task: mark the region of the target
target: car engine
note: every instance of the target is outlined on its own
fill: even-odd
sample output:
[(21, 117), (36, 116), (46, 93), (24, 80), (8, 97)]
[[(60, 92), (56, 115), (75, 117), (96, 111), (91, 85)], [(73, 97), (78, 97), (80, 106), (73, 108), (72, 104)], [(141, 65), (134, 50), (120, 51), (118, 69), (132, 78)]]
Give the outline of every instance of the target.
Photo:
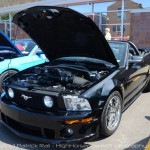
[(26, 72), (24, 72), (17, 74), (16, 78), (13, 78), (13, 80), (16, 80), (12, 82), (15, 84), (17, 84), (17, 86), (27, 87), (31, 89), (38, 89), (54, 91), (59, 91), (57, 92), (64, 91), (71, 91), (69, 90), (76, 91), (81, 91), (90, 86), (92, 83), (97, 81), (104, 76), (108, 74), (108, 71), (91, 71), (86, 68), (87, 67), (72, 66), (58, 65), (54, 66), (50, 66), (46, 65), (47, 66), (40, 66), (34, 67), (30, 69), (26, 70)]

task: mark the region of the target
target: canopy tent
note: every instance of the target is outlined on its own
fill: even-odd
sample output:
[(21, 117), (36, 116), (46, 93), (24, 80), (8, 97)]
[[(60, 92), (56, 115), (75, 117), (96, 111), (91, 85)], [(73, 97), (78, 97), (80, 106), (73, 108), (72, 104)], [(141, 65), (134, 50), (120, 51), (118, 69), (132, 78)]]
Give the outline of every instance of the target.
[(0, 8), (0, 14), (6, 14), (10, 13), (17, 12), (24, 9), (35, 6), (43, 5), (47, 6), (45, 5), (58, 6), (69, 6), (74, 5), (89, 4), (99, 3), (106, 2), (112, 2), (116, 0), (50, 0), (52, 1), (48, 0), (43, 0), (41, 1), (34, 2), (21, 4), (11, 6), (7, 6), (7, 7)]
[[(114, 2), (117, 0), (50, 0), (52, 1), (48, 0), (44, 0), (35, 2), (20, 4), (11, 6), (7, 6), (7, 7), (0, 8), (0, 15), (7, 14), (9, 14), (9, 22), (10, 26), (9, 24), (10, 37), (11, 39), (12, 24), (11, 26), (12, 14), (13, 13), (29, 8), (29, 7), (47, 5), (48, 6), (62, 6), (64, 7), (76, 5), (89, 4), (93, 5), (92, 6), (92, 8), (91, 12), (95, 11), (94, 10), (94, 4), (97, 3)], [(123, 37), (123, 26), (124, 10), (124, 1), (126, 0), (122, 0), (121, 19), (121, 37)]]

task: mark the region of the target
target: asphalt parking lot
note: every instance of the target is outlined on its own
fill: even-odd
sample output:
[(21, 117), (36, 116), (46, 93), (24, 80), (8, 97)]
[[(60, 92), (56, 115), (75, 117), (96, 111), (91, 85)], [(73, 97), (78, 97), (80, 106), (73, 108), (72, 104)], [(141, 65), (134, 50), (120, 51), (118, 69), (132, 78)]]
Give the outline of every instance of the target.
[[(26, 140), (18, 137), (9, 131), (4, 127), (0, 124), (0, 149), (12, 149), (10, 150), (17, 149), (37, 149), (41, 150), (46, 149), (68, 149), (68, 147), (70, 147), (69, 149), (74, 149), (99, 150), (135, 150), (133, 149), (140, 150), (149, 150), (150, 148), (148, 142), (150, 139), (150, 93), (143, 93), (123, 114), (122, 118), (121, 123), (117, 131), (113, 135), (108, 138), (100, 138), (96, 140), (91, 142), (87, 142), (83, 144), (76, 144), (68, 145), (62, 144), (58, 145), (54, 145), (39, 143), (34, 143), (36, 142)], [(144, 147), (147, 145), (147, 148)]]

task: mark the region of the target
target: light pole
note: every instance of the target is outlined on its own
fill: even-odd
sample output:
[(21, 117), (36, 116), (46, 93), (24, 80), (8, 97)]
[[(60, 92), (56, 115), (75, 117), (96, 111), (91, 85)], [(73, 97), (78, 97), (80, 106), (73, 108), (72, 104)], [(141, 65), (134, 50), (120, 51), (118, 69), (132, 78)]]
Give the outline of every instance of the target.
[(124, 25), (124, 16), (125, 4), (125, 0), (122, 0), (122, 4), (121, 13), (121, 41), (123, 39)]
[(9, 31), (10, 34), (9, 36), (11, 40), (12, 38), (12, 15), (13, 14), (9, 13), (9, 30), (10, 32)]

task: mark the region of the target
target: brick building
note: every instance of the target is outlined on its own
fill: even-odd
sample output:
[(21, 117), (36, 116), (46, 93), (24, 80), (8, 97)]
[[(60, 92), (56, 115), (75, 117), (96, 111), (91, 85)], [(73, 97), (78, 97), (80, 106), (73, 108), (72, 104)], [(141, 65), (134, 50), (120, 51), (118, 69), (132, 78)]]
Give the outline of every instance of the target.
[[(121, 13), (122, 1), (120, 0), (116, 0), (116, 2), (110, 6), (109, 6), (107, 10), (110, 11), (118, 10), (116, 12), (112, 12), (108, 13), (107, 18), (108, 16), (108, 19), (107, 24), (111, 24), (107, 26), (111, 29), (112, 38), (113, 37), (118, 37), (116, 36), (120, 35), (121, 31)], [(130, 11), (125, 11), (124, 14), (124, 36), (130, 36), (130, 25), (131, 15)], [(142, 8), (142, 5), (131, 0), (125, 0), (125, 10), (136, 9)]]
[(150, 26), (150, 8), (141, 10), (136, 10), (132, 12), (131, 13), (131, 40), (140, 48), (150, 48), (150, 28), (149, 30)]
[[(10, 6), (18, 5), (22, 4), (35, 2), (40, 1), (42, 0), (0, 0), (0, 8), (2, 8)], [(0, 18), (1, 16), (0, 21), (0, 29), (4, 32), (9, 36), (10, 36), (10, 32), (9, 25), (10, 27), (9, 21), (6, 21), (9, 19), (9, 15), (7, 14), (3, 14), (5, 15), (1, 15)], [(24, 33), (22, 32), (24, 31), (18, 30), (19, 34), (16, 35), (20, 36), (16, 38), (24, 38), (29, 37)], [(12, 40), (15, 36), (16, 32), (16, 26), (14, 25), (12, 25), (12, 34), (11, 32), (12, 36), (11, 34)]]

